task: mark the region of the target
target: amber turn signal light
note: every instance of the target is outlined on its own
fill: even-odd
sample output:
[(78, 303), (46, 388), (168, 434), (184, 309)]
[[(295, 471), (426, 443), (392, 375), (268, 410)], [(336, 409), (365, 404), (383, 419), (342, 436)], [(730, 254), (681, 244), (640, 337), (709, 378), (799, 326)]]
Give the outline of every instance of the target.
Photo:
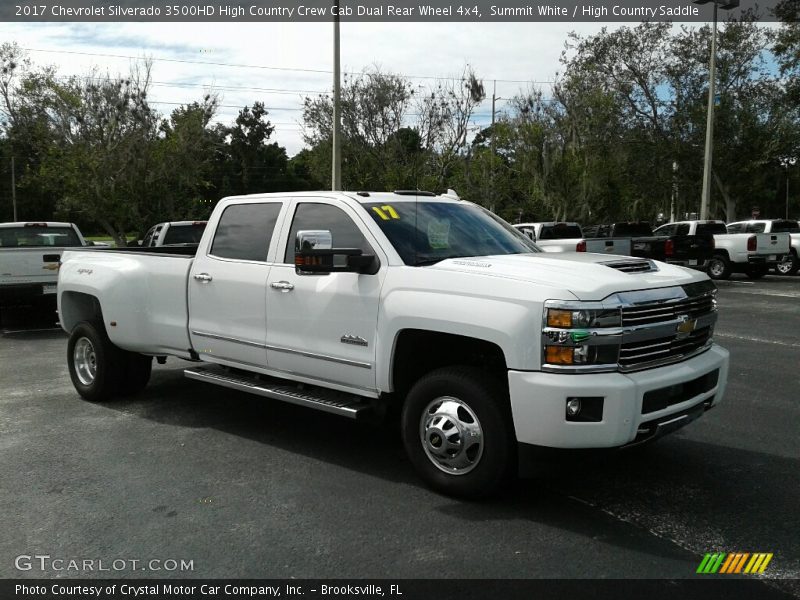
[(572, 311), (568, 310), (554, 309), (548, 309), (547, 314), (547, 327), (568, 328), (572, 328)]
[(549, 364), (568, 365), (572, 365), (574, 361), (573, 356), (573, 347), (565, 346), (546, 346), (546, 362)]

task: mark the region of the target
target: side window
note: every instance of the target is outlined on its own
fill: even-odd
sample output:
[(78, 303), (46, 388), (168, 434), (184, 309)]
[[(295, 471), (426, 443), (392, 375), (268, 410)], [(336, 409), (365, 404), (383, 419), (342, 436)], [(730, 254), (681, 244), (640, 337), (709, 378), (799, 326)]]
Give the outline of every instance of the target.
[(735, 223), (727, 226), (727, 229), (728, 233), (742, 233), (744, 230), (744, 224), (742, 223)]
[(154, 232), (154, 228), (153, 226), (146, 234), (143, 240), (142, 245), (144, 247), (148, 247), (151, 245)]
[(677, 227), (676, 231), (674, 235), (684, 236), (689, 235), (690, 227), (688, 224), (682, 224), (675, 226)]
[(222, 258), (265, 262), (270, 242), (282, 205), (278, 202), (269, 203), (232, 205), (226, 208), (221, 217), (214, 236), (210, 254)]
[(664, 236), (670, 236), (674, 235), (675, 229), (675, 225), (665, 225), (654, 230), (654, 234)]
[(762, 233), (765, 231), (766, 225), (765, 223), (751, 223), (747, 225), (746, 232), (749, 233)]
[(332, 235), (332, 248), (354, 248), (361, 249), (365, 254), (373, 252), (360, 230), (346, 213), (339, 208), (328, 204), (302, 203), (297, 206), (287, 244), (284, 259), (285, 263), (294, 264), (295, 242), (298, 231), (309, 230), (329, 230)]

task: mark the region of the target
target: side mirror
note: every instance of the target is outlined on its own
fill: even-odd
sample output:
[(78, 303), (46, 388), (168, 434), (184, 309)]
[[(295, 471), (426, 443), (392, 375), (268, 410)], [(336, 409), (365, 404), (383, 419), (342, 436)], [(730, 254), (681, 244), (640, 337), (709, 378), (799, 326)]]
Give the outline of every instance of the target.
[(335, 272), (351, 272), (369, 274), (375, 274), (379, 267), (378, 261), (374, 255), (363, 254), (362, 250), (353, 248), (332, 248), (332, 233), (327, 230), (309, 230), (305, 231), (298, 231), (295, 242), (295, 267), (297, 273), (316, 273), (325, 274)]

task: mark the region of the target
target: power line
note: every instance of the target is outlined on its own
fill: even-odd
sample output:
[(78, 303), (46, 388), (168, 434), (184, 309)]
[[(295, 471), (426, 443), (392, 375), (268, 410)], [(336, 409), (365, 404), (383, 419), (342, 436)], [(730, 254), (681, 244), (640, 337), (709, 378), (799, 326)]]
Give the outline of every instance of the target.
[[(294, 72), (302, 72), (320, 74), (331, 74), (333, 70), (303, 68), (299, 67), (281, 67), (262, 65), (231, 63), (157, 57), (148, 57), (153, 61), (228, 67), (235, 68), (245, 68)], [(34, 52), (76, 55), (135, 60), (141, 60), (145, 57), (104, 53), (97, 53), (63, 50), (54, 50), (30, 48), (21, 48), (26, 51)], [(463, 80), (463, 77), (450, 76), (410, 75), (405, 73), (404, 77), (411, 79), (446, 80)], [(519, 80), (491, 78), (495, 81), (505, 83), (552, 84), (556, 82), (548, 80), (539, 81), (533, 80)], [(347, 72), (348, 75), (359, 75), (359, 72)]]

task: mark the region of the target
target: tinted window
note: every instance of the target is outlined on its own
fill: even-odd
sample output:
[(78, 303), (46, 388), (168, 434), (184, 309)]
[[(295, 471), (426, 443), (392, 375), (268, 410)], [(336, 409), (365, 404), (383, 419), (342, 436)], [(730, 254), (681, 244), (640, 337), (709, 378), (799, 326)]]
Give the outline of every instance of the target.
[(349, 216), (339, 208), (328, 204), (306, 203), (300, 203), (296, 210), (286, 248), (284, 262), (294, 264), (295, 242), (298, 231), (311, 230), (327, 230), (331, 232), (332, 238), (332, 248), (341, 249), (350, 248), (361, 249), (364, 254), (373, 254), (372, 250), (361, 232)]
[(206, 222), (195, 223), (197, 224), (183, 225), (173, 225), (168, 228), (162, 245), (179, 244), (198, 244), (202, 236), (206, 226)]
[(258, 261), (266, 261), (268, 248), (282, 204), (277, 203), (234, 205), (227, 207), (220, 218), (210, 253), (217, 257), (234, 259)]
[(52, 246), (69, 247), (82, 245), (73, 228), (61, 227), (31, 226), (0, 229), (0, 247), (27, 247)]
[(614, 226), (614, 236), (624, 237), (631, 236), (648, 236), (652, 235), (652, 229), (648, 223), (619, 223)]
[(751, 223), (746, 225), (746, 233), (762, 233), (765, 231), (766, 225), (765, 223)]
[(744, 232), (744, 224), (742, 223), (738, 223), (736, 224), (731, 224), (727, 226), (727, 232), (730, 233), (740, 233)]
[(728, 231), (723, 223), (717, 222), (715, 223), (698, 223), (696, 227), (696, 232), (698, 235), (705, 234), (726, 234)]
[(689, 235), (690, 227), (688, 224), (679, 224), (674, 234), (675, 235), (682, 236)]
[(781, 220), (779, 221), (774, 221), (772, 225), (772, 232), (775, 233), (783, 232), (792, 233), (800, 233), (800, 226), (797, 221), (785, 220)]
[(669, 224), (660, 227), (655, 230), (654, 234), (662, 236), (669, 236), (674, 235), (676, 225)]
[(550, 226), (543, 226), (541, 232), (540, 239), (544, 240), (551, 239), (574, 239), (583, 237), (580, 227), (576, 225), (572, 225), (564, 223), (561, 223)]

